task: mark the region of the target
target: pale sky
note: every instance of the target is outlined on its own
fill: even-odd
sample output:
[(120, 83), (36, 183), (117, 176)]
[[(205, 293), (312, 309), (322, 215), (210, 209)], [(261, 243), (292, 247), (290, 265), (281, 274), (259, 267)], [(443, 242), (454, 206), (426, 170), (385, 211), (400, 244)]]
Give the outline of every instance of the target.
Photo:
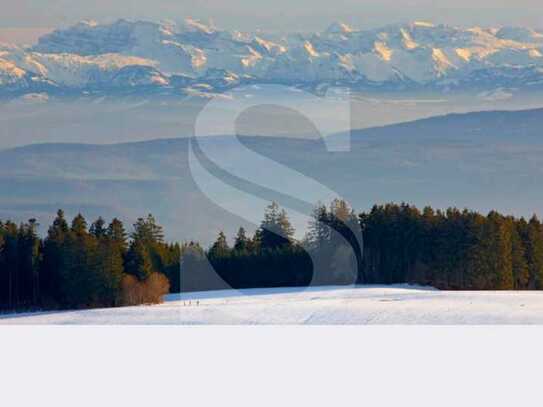
[(186, 17), (205, 19), (212, 18), (219, 28), (251, 31), (259, 28), (271, 31), (316, 31), (325, 29), (330, 22), (341, 20), (358, 28), (373, 27), (388, 23), (416, 20), (431, 20), (436, 22), (463, 25), (528, 25), (534, 27), (543, 27), (543, 2), (539, 0), (348, 0), (155, 0), (95, 0), (91, 1), (71, 0), (0, 0), (0, 41), (10, 37), (15, 41), (27, 41), (46, 29), (69, 25), (83, 19), (93, 19), (104, 22), (120, 18), (156, 20), (166, 19), (181, 20)]

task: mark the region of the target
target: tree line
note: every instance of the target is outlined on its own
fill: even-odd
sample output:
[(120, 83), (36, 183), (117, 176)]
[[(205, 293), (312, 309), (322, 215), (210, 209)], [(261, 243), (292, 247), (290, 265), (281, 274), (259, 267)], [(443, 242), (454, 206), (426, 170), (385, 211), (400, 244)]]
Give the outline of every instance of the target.
[(165, 293), (172, 292), (208, 290), (226, 288), (251, 288), (323, 285), (411, 283), (455, 290), (510, 290), (543, 289), (543, 225), (535, 215), (530, 220), (503, 215), (495, 211), (485, 215), (472, 211), (452, 208), (442, 211), (427, 207), (421, 210), (408, 204), (375, 205), (370, 211), (356, 214), (345, 201), (336, 200), (328, 206), (320, 205), (315, 208), (305, 238), (298, 240), (286, 212), (274, 203), (268, 207), (260, 225), (251, 237), (242, 227), (230, 242), (222, 231), (207, 251), (198, 243), (165, 243), (163, 229), (151, 215), (137, 220), (129, 236), (121, 220), (114, 219), (108, 224), (100, 217), (89, 226), (83, 215), (77, 215), (69, 224), (60, 210), (43, 239), (38, 236), (36, 219), (24, 223), (0, 222), (0, 308), (5, 309), (57, 309), (103, 307), (159, 302)]
[(0, 222), (0, 308), (5, 309), (66, 309), (116, 306), (158, 302), (178, 281), (178, 272), (181, 247), (165, 243), (162, 229), (151, 215), (137, 220), (133, 232), (129, 237), (122, 222), (115, 218), (108, 225), (101, 217), (89, 226), (80, 213), (69, 224), (64, 215), (63, 211), (59, 210), (44, 239), (39, 237), (37, 231), (38, 225), (35, 218), (19, 225), (12, 222)]
[(407, 204), (375, 205), (370, 211), (357, 214), (343, 201), (336, 200), (328, 207), (320, 205), (315, 209), (305, 238), (300, 241), (293, 239), (294, 231), (284, 211), (279, 211), (277, 205), (270, 206), (260, 227), (252, 237), (248, 238), (244, 229), (240, 228), (231, 247), (222, 231), (207, 253), (202, 250), (188, 251), (181, 264), (186, 291), (221, 288), (221, 283), (237, 288), (321, 285), (370, 284), (387, 284), (406, 283), (432, 286), (440, 289), (457, 290), (543, 290), (543, 225), (535, 215), (529, 220), (507, 216), (491, 210), (486, 216), (473, 211), (451, 208), (444, 211), (426, 207), (422, 210)]

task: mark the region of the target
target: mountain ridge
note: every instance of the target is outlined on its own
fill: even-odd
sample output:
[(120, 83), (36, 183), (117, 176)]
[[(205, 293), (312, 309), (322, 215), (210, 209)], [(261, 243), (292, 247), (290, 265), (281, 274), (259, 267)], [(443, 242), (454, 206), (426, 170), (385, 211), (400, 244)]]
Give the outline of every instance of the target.
[[(519, 121), (528, 118), (541, 117), (543, 125), (543, 107), (537, 108), (513, 110), (483, 110), (464, 113), (453, 113), (441, 114), (424, 118), (405, 121), (398, 123), (351, 130), (351, 135), (355, 137), (396, 129), (404, 129), (408, 127), (419, 126), (423, 126), (435, 123), (442, 125), (444, 121), (457, 119), (464, 120), (474, 119), (476, 122), (490, 116), (501, 116), (501, 120), (507, 120), (507, 117), (512, 117)], [(168, 137), (145, 140), (130, 141), (114, 143), (66, 142), (39, 142), (10, 148), (0, 149), (0, 153), (34, 150), (46, 149), (53, 146), (70, 148), (83, 147), (101, 149), (109, 147), (134, 147), (155, 145), (162, 144), (169, 144), (178, 140), (187, 140), (191, 136), (182, 136), (178, 137)], [(273, 140), (321, 140), (321, 138), (294, 137), (282, 136), (263, 136), (256, 134), (242, 134), (237, 136), (242, 139), (265, 138)], [(217, 139), (226, 138), (231, 137), (228, 135), (215, 135), (211, 136), (205, 136)], [(345, 133), (342, 132), (333, 134), (327, 137), (336, 137)], [(525, 117), (519, 119), (519, 115)]]
[(28, 48), (0, 45), (0, 96), (15, 96), (35, 92), (54, 94), (72, 93), (111, 94), (121, 93), (162, 94), (184, 96), (191, 94), (211, 94), (224, 91), (241, 84), (276, 83), (312, 89), (324, 86), (344, 86), (359, 89), (377, 89), (401, 91), (408, 89), (423, 89), (450, 92), (473, 89), (525, 88), (536, 89), (543, 87), (543, 34), (528, 27), (466, 28), (421, 22), (388, 25), (377, 29), (357, 29), (336, 21), (324, 32), (275, 34), (226, 31), (190, 19), (179, 25), (139, 21), (119, 20), (109, 24), (83, 22), (42, 36), (36, 45)]

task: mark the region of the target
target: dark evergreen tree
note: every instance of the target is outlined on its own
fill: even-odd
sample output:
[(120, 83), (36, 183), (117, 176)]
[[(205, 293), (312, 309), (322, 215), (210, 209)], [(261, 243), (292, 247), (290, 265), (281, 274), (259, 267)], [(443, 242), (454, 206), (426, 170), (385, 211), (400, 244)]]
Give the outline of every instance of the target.
[(128, 249), (128, 245), (127, 234), (125, 230), (124, 226), (122, 222), (116, 218), (114, 218), (109, 225), (106, 232), (106, 236), (113, 242), (118, 245), (120, 249), (122, 254), (124, 255)]
[(209, 254), (210, 257), (219, 258), (224, 258), (230, 255), (230, 248), (227, 242), (226, 235), (221, 231), (218, 236), (217, 239), (210, 249)]
[(294, 230), (285, 211), (279, 209), (278, 203), (273, 202), (267, 209), (259, 230), (259, 241), (261, 249), (275, 249), (287, 246), (289, 246), (293, 240)]
[(100, 239), (101, 239), (106, 236), (107, 230), (105, 227), (106, 222), (105, 221), (102, 217), (100, 217), (91, 225), (90, 230), (90, 234), (94, 236), (95, 238)]
[(2, 269), (0, 270), (2, 274), (2, 296), (4, 299), (4, 306), (8, 309), (15, 309), (18, 303), (18, 273), (20, 257), (18, 251), (18, 230), (17, 225), (9, 221), (3, 225), (3, 247), (2, 252), (3, 256)]
[(524, 218), (522, 218), (517, 222), (511, 217), (510, 222), (512, 223), (511, 228), (511, 248), (512, 266), (514, 277), (514, 288), (518, 290), (523, 290), (528, 288), (530, 279), (530, 273), (527, 262), (525, 242), (527, 234), (528, 225)]
[(529, 221), (527, 229), (526, 255), (529, 273), (529, 288), (534, 289), (543, 289), (543, 236), (542, 225), (538, 218), (534, 215)]
[(174, 243), (167, 246), (166, 253), (164, 259), (164, 267), (163, 272), (169, 280), (170, 288), (171, 292), (180, 292), (180, 277), (181, 279), (180, 264), (182, 255), (182, 251), (181, 247), (178, 243)]
[(99, 295), (98, 294), (100, 283), (99, 275), (100, 271), (98, 263), (99, 259), (98, 252), (98, 241), (87, 231), (87, 223), (84, 217), (80, 213), (73, 219), (71, 227), (66, 237), (62, 253), (63, 260), (59, 269), (60, 277), (59, 283), (62, 296), (61, 304), (66, 307), (73, 307), (80, 308), (91, 307), (100, 305)]
[(488, 220), (493, 234), (490, 238), (492, 245), (491, 252), (487, 254), (487, 259), (491, 260), (490, 269), (494, 271), (495, 277), (494, 281), (490, 282), (489, 287), (494, 287), (499, 290), (509, 290), (514, 288), (514, 279), (512, 263), (512, 255), (511, 226), (507, 220), (501, 215), (493, 210), (488, 216)]
[(39, 274), (39, 267), (41, 259), (41, 243), (37, 233), (37, 221), (31, 218), (26, 224), (22, 224), (19, 229), (18, 240), (19, 269), (18, 271), (20, 284), (19, 287), (20, 292), (19, 296), (20, 300), (19, 306), (27, 307), (28, 308), (37, 305), (40, 297)]
[(126, 273), (130, 274), (142, 281), (149, 277), (154, 272), (152, 262), (148, 246), (147, 248), (142, 240), (134, 240), (131, 245), (126, 256), (126, 261), (125, 265)]
[(60, 305), (62, 301), (60, 282), (60, 270), (64, 268), (64, 246), (69, 231), (69, 227), (65, 219), (63, 210), (59, 210), (56, 217), (53, 222), (52, 226), (49, 228), (47, 236), (44, 242), (43, 257), (43, 262), (40, 268), (40, 286), (42, 290), (42, 302), (44, 306), (49, 306)]
[(143, 242), (158, 243), (164, 243), (164, 237), (163, 228), (157, 224), (156, 219), (150, 214), (145, 218), (139, 218), (134, 225), (134, 231), (132, 235), (132, 240), (138, 240)]
[(8, 303), (7, 294), (8, 280), (6, 250), (6, 238), (7, 232), (4, 225), (2, 221), (0, 221), (0, 308), (6, 308)]
[(120, 286), (124, 270), (124, 266), (123, 253), (121, 247), (118, 242), (109, 237), (105, 237), (98, 242), (97, 253), (98, 257), (96, 273), (96, 300), (99, 305), (104, 306), (113, 306), (119, 303), (120, 295)]
[(245, 253), (249, 251), (250, 249), (250, 241), (248, 237), (246, 236), (246, 232), (244, 228), (240, 227), (236, 235), (234, 245), (234, 250), (239, 253)]

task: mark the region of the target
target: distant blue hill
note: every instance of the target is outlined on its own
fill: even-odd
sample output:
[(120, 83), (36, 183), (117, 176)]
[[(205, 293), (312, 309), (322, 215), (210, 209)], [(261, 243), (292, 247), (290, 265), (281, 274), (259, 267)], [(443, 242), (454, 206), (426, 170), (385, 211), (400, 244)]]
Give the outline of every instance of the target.
[[(321, 139), (303, 139), (264, 137), (241, 137), (243, 143), (250, 148), (306, 175), (333, 189), (349, 200), (357, 210), (366, 210), (374, 203), (406, 201), (421, 206), (428, 204), (437, 207), (457, 206), (486, 211), (491, 209), (528, 216), (535, 212), (543, 215), (543, 109), (510, 112), (488, 112), (448, 115), (395, 125), (352, 132), (352, 150), (345, 153), (329, 153)], [(119, 216), (129, 222), (151, 211), (165, 226), (169, 237), (179, 239), (197, 239), (209, 242), (220, 228), (231, 234), (238, 225), (252, 226), (217, 206), (202, 194), (192, 179), (188, 165), (189, 138), (180, 138), (111, 145), (69, 144), (41, 144), (0, 151), (0, 217), (21, 220), (33, 216), (46, 225), (57, 208), (65, 208), (70, 216), (81, 210), (89, 219), (101, 215), (108, 217)], [(279, 200), (283, 197), (241, 183), (248, 192)], [(213, 142), (229, 156), (237, 154), (217, 136)]]

